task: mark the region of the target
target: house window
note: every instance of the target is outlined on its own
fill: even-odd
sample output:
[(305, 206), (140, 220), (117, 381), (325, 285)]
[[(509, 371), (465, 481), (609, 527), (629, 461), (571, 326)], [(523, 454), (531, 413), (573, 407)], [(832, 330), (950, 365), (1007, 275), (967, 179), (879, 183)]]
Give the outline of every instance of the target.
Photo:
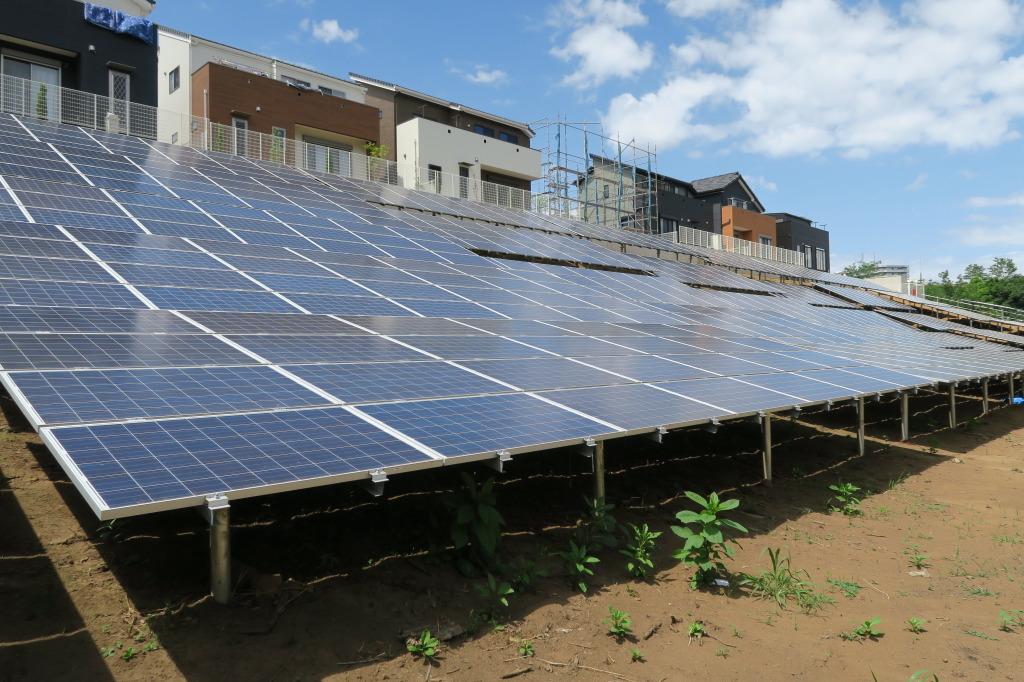
[(518, 144), (518, 136), (509, 133), (503, 132), (499, 132), (499, 140), (509, 142), (514, 144)]
[(475, 133), (490, 137), (494, 137), (495, 133), (494, 129), (477, 124), (478, 125), (474, 125), (474, 131)]
[(234, 153), (243, 156), (247, 154), (247, 140), (248, 122), (246, 118), (234, 117), (232, 119), (234, 149)]
[(459, 167), (459, 196), (462, 198), (468, 198), (469, 172), (469, 167), (464, 165)]
[(815, 250), (816, 254), (816, 269), (822, 271), (827, 271), (827, 266), (826, 253), (824, 249), (818, 248)]
[(59, 112), (60, 100), (58, 89), (60, 85), (60, 68), (3, 55), (2, 74), (24, 80), (4, 83), (2, 110), (40, 118), (46, 120), (60, 120)]
[(610, 196), (610, 187), (608, 184), (604, 184), (603, 189), (603, 198), (608, 199)]
[(804, 253), (805, 267), (813, 269), (813, 253), (811, 245), (805, 245), (802, 245), (801, 249)]
[(760, 244), (767, 246), (772, 246), (772, 238), (764, 235), (760, 235), (759, 240)]
[(169, 93), (175, 92), (180, 86), (180, 67), (176, 67), (168, 74), (169, 84)]
[(678, 230), (678, 222), (674, 219), (663, 217), (659, 217), (659, 230), (661, 233), (674, 232)]
[(289, 76), (285, 76), (281, 75), (281, 80), (290, 85), (303, 89), (312, 89), (311, 83), (304, 81)]

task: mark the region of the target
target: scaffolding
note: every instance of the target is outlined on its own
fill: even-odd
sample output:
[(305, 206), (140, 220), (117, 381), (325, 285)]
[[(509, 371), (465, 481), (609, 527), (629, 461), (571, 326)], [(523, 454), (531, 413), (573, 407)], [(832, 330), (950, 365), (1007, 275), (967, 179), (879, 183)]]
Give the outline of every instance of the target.
[(572, 218), (605, 226), (652, 234), (659, 233), (656, 153), (649, 146), (643, 147), (634, 138), (628, 141), (606, 136), (600, 123), (590, 122), (575, 123), (567, 121), (559, 114), (555, 121), (545, 120), (533, 125), (546, 137), (546, 147), (543, 151), (541, 186), (534, 196), (534, 208), (540, 213)]

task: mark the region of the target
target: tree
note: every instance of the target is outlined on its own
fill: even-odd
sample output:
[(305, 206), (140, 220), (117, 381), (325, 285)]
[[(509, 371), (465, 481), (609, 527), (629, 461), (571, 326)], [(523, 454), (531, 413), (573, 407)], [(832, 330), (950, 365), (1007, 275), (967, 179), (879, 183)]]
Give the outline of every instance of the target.
[(862, 259), (851, 264), (842, 270), (840, 274), (852, 277), (863, 278), (873, 277), (877, 275), (881, 264), (880, 260), (865, 261), (862, 257)]
[(995, 257), (993, 264), (989, 267), (988, 272), (989, 277), (996, 279), (1005, 279), (1013, 276), (1017, 274), (1017, 269), (1015, 263), (1011, 258), (1003, 257)]
[(366, 151), (369, 158), (368, 179), (378, 182), (387, 182), (387, 162), (386, 158), (390, 151), (388, 145), (378, 145), (371, 141), (367, 141), (363, 146)]
[(48, 96), (46, 84), (40, 84), (37, 94), (35, 106), (35, 111), (36, 117), (43, 120), (47, 120), (49, 118), (48, 111)]

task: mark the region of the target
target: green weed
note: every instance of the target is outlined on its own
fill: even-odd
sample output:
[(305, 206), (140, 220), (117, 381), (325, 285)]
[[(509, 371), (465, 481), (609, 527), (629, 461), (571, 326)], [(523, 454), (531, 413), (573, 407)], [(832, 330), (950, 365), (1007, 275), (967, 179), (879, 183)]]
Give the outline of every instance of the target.
[(570, 580), (570, 584), (585, 594), (588, 588), (587, 578), (593, 575), (592, 564), (598, 563), (600, 559), (590, 554), (587, 545), (578, 545), (571, 538), (569, 550), (558, 553), (565, 563), (566, 574)]
[(685, 510), (676, 514), (676, 518), (683, 526), (670, 526), (673, 532), (685, 540), (684, 546), (671, 555), (689, 566), (697, 568), (691, 579), (691, 588), (696, 589), (703, 584), (708, 584), (713, 580), (716, 573), (727, 573), (722, 558), (732, 558), (736, 552), (728, 543), (739, 544), (729, 537), (729, 528), (746, 534), (747, 529), (735, 521), (718, 517), (722, 512), (737, 508), (740, 504), (738, 499), (720, 500), (717, 493), (712, 492), (707, 499), (691, 491), (684, 491), (685, 496), (702, 507), (699, 512)]
[(661, 536), (662, 532), (652, 532), (646, 523), (640, 528), (631, 523), (622, 527), (628, 538), (626, 548), (618, 551), (627, 558), (626, 568), (630, 575), (642, 579), (647, 577), (654, 567), (651, 555), (656, 546), (655, 540)]
[(429, 630), (424, 630), (419, 641), (416, 641), (407, 645), (407, 650), (415, 656), (422, 656), (427, 659), (433, 658), (436, 654), (439, 648), (440, 642), (437, 638), (433, 637)]
[(632, 634), (631, 626), (632, 622), (627, 612), (616, 610), (613, 606), (608, 607), (610, 619), (602, 619), (603, 622), (609, 625), (609, 629), (608, 634), (613, 635), (621, 639), (626, 637)]
[(885, 634), (878, 627), (882, 619), (876, 617), (869, 620), (862, 621), (856, 628), (848, 632), (840, 633), (841, 638), (847, 640), (857, 640), (862, 641), (868, 639), (876, 639)]
[(928, 621), (924, 619), (913, 618), (909, 618), (906, 622), (908, 629), (913, 633), (918, 634), (924, 632), (924, 625)]
[(862, 489), (850, 483), (841, 483), (837, 485), (830, 485), (828, 488), (836, 493), (829, 501), (829, 511), (834, 512), (839, 512), (849, 516), (861, 514), (860, 506), (862, 499), (858, 494)]

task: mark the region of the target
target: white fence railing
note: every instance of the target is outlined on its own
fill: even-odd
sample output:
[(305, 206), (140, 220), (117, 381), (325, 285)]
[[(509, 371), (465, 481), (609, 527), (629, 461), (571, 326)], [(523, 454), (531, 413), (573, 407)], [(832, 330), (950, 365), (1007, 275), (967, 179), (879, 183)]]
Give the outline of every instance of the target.
[(1001, 320), (1024, 321), (1024, 310), (1007, 306), (984, 302), (961, 299), (952, 299), (926, 294), (920, 297), (930, 300), (977, 313)]
[(715, 250), (732, 252), (756, 258), (795, 265), (809, 267), (806, 263), (807, 258), (803, 252), (786, 249), (686, 227), (680, 227), (676, 232), (672, 233), (672, 240), (678, 243), (702, 247)]
[(166, 142), (195, 145), (195, 132), (202, 130), (204, 119), (170, 112), (125, 100), (88, 93), (41, 82), (28, 80), (4, 74), (0, 76), (0, 110), (28, 117), (129, 135)]

